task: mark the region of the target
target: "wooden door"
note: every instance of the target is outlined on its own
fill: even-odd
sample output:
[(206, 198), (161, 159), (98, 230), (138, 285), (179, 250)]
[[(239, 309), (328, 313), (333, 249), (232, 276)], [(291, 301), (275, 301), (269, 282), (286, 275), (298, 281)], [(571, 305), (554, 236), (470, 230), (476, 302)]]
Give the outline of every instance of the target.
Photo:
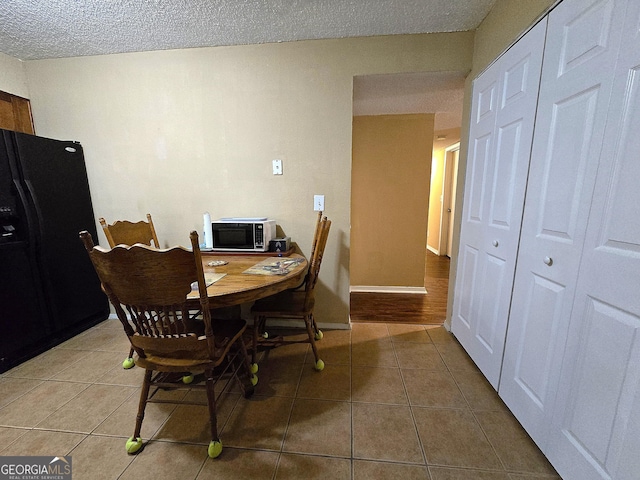
[(640, 2), (630, 0), (625, 17), (626, 21), (616, 68), (611, 99), (576, 289), (552, 425), (548, 454), (563, 478), (590, 479), (640, 479), (640, 188), (640, 52)]
[(474, 81), (470, 132), (461, 233), (452, 321), (452, 331), (496, 390), (500, 374), (527, 177), (546, 27), (546, 19), (538, 24)]
[(569, 321), (571, 314), (595, 179), (599, 161), (612, 84), (612, 75), (619, 46), (624, 14), (620, 0), (566, 0), (550, 13), (530, 169), (509, 324), (499, 394), (530, 435), (544, 451), (547, 443)]

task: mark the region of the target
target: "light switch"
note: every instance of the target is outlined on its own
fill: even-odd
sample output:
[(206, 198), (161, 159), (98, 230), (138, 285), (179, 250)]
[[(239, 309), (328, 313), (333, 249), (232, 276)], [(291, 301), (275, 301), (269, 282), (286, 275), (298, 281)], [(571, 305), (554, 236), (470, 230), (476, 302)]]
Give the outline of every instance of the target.
[(314, 211), (324, 211), (324, 195), (314, 195)]
[(283, 173), (282, 160), (280, 159), (275, 159), (272, 161), (273, 175), (282, 175)]

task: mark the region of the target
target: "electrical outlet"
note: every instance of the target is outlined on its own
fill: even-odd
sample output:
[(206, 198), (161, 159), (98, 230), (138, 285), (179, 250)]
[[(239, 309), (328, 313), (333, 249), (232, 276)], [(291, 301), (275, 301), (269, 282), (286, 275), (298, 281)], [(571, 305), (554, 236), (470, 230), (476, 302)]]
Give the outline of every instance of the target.
[(274, 159), (272, 162), (273, 175), (282, 175), (283, 171), (282, 160), (278, 159)]
[(314, 211), (324, 211), (325, 206), (324, 205), (324, 195), (314, 195)]

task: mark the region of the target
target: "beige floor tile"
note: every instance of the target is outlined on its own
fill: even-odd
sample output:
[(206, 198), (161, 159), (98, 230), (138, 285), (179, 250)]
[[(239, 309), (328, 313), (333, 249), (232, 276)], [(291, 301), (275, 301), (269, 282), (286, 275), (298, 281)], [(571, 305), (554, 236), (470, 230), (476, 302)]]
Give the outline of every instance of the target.
[(86, 351), (106, 351), (121, 352), (124, 359), (128, 354), (130, 347), (129, 341), (123, 329), (101, 328), (93, 328), (65, 342), (57, 348), (67, 350), (72, 349)]
[(388, 463), (372, 461), (353, 460), (353, 480), (429, 480), (430, 477), (426, 466), (397, 463)]
[(352, 365), (378, 366), (381, 367), (397, 367), (398, 364), (392, 342), (387, 338), (363, 341), (352, 345)]
[(17, 377), (37, 379), (49, 379), (56, 375), (79, 360), (88, 358), (91, 353), (84, 351), (57, 349), (52, 349), (30, 360), (11, 370), (6, 373), (6, 377)]
[(399, 368), (356, 366), (352, 366), (352, 400), (355, 402), (365, 402), (407, 405), (408, 401), (403, 382)]
[(389, 339), (389, 332), (386, 324), (380, 323), (353, 323), (351, 331), (352, 346), (360, 343), (384, 339)]
[(466, 408), (467, 404), (451, 374), (445, 370), (400, 369), (405, 383), (410, 404), (414, 406), (425, 406), (451, 408)]
[(317, 371), (309, 365), (306, 365), (302, 372), (297, 393), (297, 397), (302, 398), (322, 399), (331, 400), (343, 400), (348, 401), (351, 397), (351, 368), (347, 365), (328, 365), (321, 371)]
[[(163, 425), (156, 433), (153, 438), (161, 440), (207, 444), (212, 440), (210, 429), (208, 406), (204, 405), (178, 405)], [(216, 406), (218, 434), (221, 432), (240, 396), (239, 394), (221, 394)], [(206, 402), (206, 392), (199, 391), (190, 393), (185, 397), (186, 401)]]
[(16, 440), (31, 430), (23, 428), (18, 428), (0, 427), (0, 455), (7, 448)]
[(544, 474), (555, 474), (556, 472), (534, 443), (511, 413), (502, 411), (480, 411), (475, 413), (477, 419), (507, 470), (514, 472)]
[(351, 458), (351, 405), (347, 402), (342, 402), (306, 399), (295, 399), (293, 409), (286, 435), (283, 450), (287, 452), (347, 457)]
[[(139, 402), (139, 389), (136, 389), (129, 398), (114, 411), (99, 425), (95, 429), (93, 433), (107, 435), (112, 435), (130, 438), (134, 433), (136, 418)], [(161, 403), (147, 404), (141, 431), (141, 439), (146, 440), (152, 437), (166, 420), (176, 407), (176, 404)], [(181, 399), (188, 393), (184, 390), (176, 390), (172, 391), (159, 391), (156, 398), (171, 399)]]
[(79, 480), (87, 479), (96, 480), (110, 480), (118, 478), (119, 476), (135, 458), (135, 456), (127, 454), (125, 448), (125, 442), (124, 438), (99, 436), (87, 436), (83, 441), (70, 452), (72, 459), (72, 475), (74, 479)]
[(90, 385), (77, 396), (37, 424), (38, 428), (54, 429), (86, 433), (90, 433), (126, 400), (135, 391), (134, 387), (102, 385)]
[(317, 345), (324, 345), (333, 347), (338, 346), (350, 346), (351, 342), (351, 330), (345, 329), (335, 329), (333, 330), (323, 330), (323, 337), (321, 340), (317, 341)]
[(486, 379), (482, 373), (477, 370), (472, 370), (465, 369), (461, 370), (453, 370), (451, 373), (459, 387), (469, 406), (473, 410), (491, 410), (506, 411), (507, 408), (491, 385)]
[(296, 393), (302, 371), (306, 366), (301, 363), (291, 363), (281, 359), (274, 359), (270, 358), (259, 363), (258, 380), (255, 390), (255, 395), (259, 395), (272, 396), (276, 395), (293, 397)]
[(469, 410), (457, 409), (451, 409), (412, 407), (416, 424), (428, 464), (484, 469), (492, 469), (503, 470), (501, 463), (484, 435), (482, 430)]
[(86, 389), (90, 385), (77, 383), (63, 382), (47, 381), (0, 409), (0, 425), (5, 426), (32, 427), (36, 425)]
[(434, 344), (428, 343), (394, 342), (393, 345), (398, 361), (398, 365), (404, 369), (410, 369), (415, 368), (435, 370), (444, 370), (445, 366)]
[(429, 469), (432, 480), (511, 480), (509, 476), (506, 472), (491, 471), (472, 469), (461, 469), (437, 467), (430, 466)]
[(10, 403), (41, 384), (41, 380), (28, 379), (5, 377), (0, 379), (0, 408)]
[[(307, 353), (310, 348), (310, 343), (295, 343), (293, 344), (288, 344), (269, 349), (263, 353), (270, 359), (281, 359), (289, 363), (304, 363)], [(306, 333), (304, 337), (300, 336), (299, 338), (306, 338)], [(277, 331), (272, 334), (277, 336)], [(292, 337), (297, 339), (298, 337)]]
[(86, 438), (86, 435), (74, 433), (63, 432), (42, 430), (30, 430), (21, 436), (3, 450), (2, 454), (6, 456), (12, 456), (16, 455), (25, 456), (47, 456), (51, 455), (60, 456), (67, 456), (80, 442)]
[[(324, 338), (322, 340), (316, 341), (316, 345), (320, 359), (322, 359), (326, 365), (340, 364), (345, 365), (349, 365), (351, 360), (351, 348), (349, 344), (343, 345), (339, 345), (327, 343)], [(315, 358), (311, 351), (311, 349), (306, 357), (306, 363), (311, 364), (315, 363)]]
[(215, 459), (207, 459), (202, 470), (195, 479), (197, 480), (271, 480), (274, 475), (279, 455), (279, 453), (255, 450), (238, 449), (225, 446), (221, 455)]
[(76, 362), (52, 377), (53, 380), (93, 383), (97, 381), (108, 373), (116, 366), (121, 366), (123, 358), (122, 354), (118, 352), (104, 352), (96, 351)]
[(119, 478), (119, 480), (138, 480), (145, 479), (162, 480), (195, 479), (207, 459), (207, 447), (202, 445), (193, 445), (159, 441), (148, 443), (135, 457)]
[(393, 342), (431, 343), (432, 342), (430, 337), (426, 331), (424, 326), (420, 325), (400, 324), (387, 324), (390, 338)]
[(271, 397), (255, 396), (250, 399), (241, 398), (236, 405), (228, 421), (222, 430), (221, 434), (224, 439), (224, 445), (243, 448), (251, 448), (273, 450), (279, 451), (282, 447), (285, 432), (293, 402), (293, 398), (287, 397)]
[(558, 475), (541, 475), (521, 474), (511, 473), (508, 478), (511, 480), (561, 480), (561, 477)]
[(383, 460), (411, 463), (423, 463), (424, 461), (409, 406), (354, 403), (352, 407), (353, 423), (353, 451), (354, 458), (364, 459)]
[(436, 344), (436, 347), (448, 369), (452, 371), (463, 370), (477, 372), (478, 370), (474, 363), (458, 342), (446, 343)]
[(282, 454), (278, 463), (275, 480), (350, 480), (351, 476), (351, 461), (347, 459), (304, 455)]
[(120, 360), (101, 376), (96, 381), (96, 383), (132, 386), (138, 387), (142, 385), (144, 376), (144, 369), (135, 366), (130, 369), (124, 369), (122, 366), (122, 361), (125, 357), (121, 356)]
[(445, 344), (453, 342), (456, 342), (455, 338), (452, 333), (448, 331), (441, 325), (426, 325), (425, 329), (431, 339), (432, 342), (436, 344)]

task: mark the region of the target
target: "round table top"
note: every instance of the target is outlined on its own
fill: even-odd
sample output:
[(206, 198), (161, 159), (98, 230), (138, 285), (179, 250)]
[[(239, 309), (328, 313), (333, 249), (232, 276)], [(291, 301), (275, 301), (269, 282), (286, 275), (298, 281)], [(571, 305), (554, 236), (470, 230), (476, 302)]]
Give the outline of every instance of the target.
[[(302, 283), (307, 272), (308, 262), (302, 255), (294, 253), (285, 257), (280, 257), (269, 254), (262, 255), (252, 254), (240, 255), (236, 254), (228, 255), (202, 255), (205, 278), (211, 277), (217, 274), (225, 274), (222, 278), (217, 280), (207, 288), (209, 300), (212, 308), (231, 306), (255, 301), (298, 286)], [(288, 262), (301, 262), (289, 267), (290, 269), (286, 274), (268, 274), (245, 273), (248, 269), (259, 264), (275, 264), (275, 262)], [(217, 263), (228, 262), (223, 265), (209, 266), (213, 262)], [(197, 298), (197, 292), (192, 292), (188, 297)], [(271, 267), (266, 269), (256, 269), (265, 273)]]

